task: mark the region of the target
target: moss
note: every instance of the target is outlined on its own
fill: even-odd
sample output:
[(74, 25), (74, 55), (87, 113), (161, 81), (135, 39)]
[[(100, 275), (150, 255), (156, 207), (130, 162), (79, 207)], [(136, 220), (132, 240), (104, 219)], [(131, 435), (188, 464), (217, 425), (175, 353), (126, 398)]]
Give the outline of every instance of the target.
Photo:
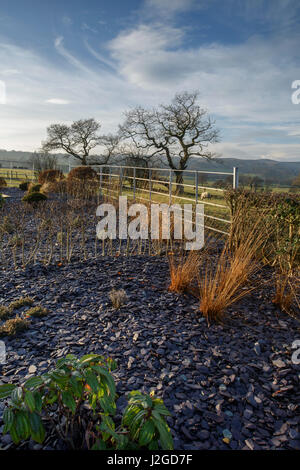
[(28, 310), (27, 309), (26, 316), (35, 317), (42, 317), (47, 315), (48, 313), (49, 315), (49, 310), (45, 308), (43, 308), (40, 304), (39, 306), (33, 307)]
[(8, 336), (13, 336), (29, 327), (29, 322), (17, 316), (16, 318), (7, 320), (0, 328), (0, 335), (3, 336), (7, 335)]
[(0, 306), (0, 320), (4, 320), (8, 319), (11, 315), (11, 311), (8, 307), (4, 306)]
[(36, 204), (43, 201), (47, 200), (47, 196), (45, 194), (38, 192), (31, 192), (27, 194), (22, 198), (23, 203), (24, 202), (26, 202), (32, 204)]
[(30, 297), (22, 297), (10, 303), (9, 307), (10, 311), (16, 310), (22, 307), (27, 306), (32, 306), (34, 302)]

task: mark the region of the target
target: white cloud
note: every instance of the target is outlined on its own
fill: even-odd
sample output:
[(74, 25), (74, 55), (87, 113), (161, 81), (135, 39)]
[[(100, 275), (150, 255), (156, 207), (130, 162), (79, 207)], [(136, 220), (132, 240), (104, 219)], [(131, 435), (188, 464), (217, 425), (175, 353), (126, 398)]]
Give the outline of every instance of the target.
[(70, 103), (68, 100), (57, 98), (53, 98), (46, 100), (47, 103), (61, 105), (66, 105)]
[[(0, 105), (0, 139), (2, 148), (32, 150), (38, 147), (46, 134), (46, 127), (53, 122), (71, 122), (76, 119), (93, 116), (101, 122), (103, 132), (114, 132), (117, 126), (123, 120), (122, 111), (136, 105), (154, 106), (162, 102), (168, 102), (178, 91), (199, 89), (201, 103), (211, 112), (222, 132), (222, 141), (214, 146), (217, 151), (228, 157), (247, 158), (258, 158), (263, 155), (273, 159), (300, 160), (300, 106), (291, 104), (292, 82), (300, 77), (296, 58), (298, 53), (299, 35), (286, 35), (269, 38), (258, 36), (240, 44), (224, 45), (217, 43), (186, 47), (184, 31), (171, 23), (140, 24), (134, 28), (121, 32), (103, 48), (84, 42), (89, 55), (80, 57), (66, 47), (62, 36), (56, 38), (54, 46), (59, 60), (56, 65), (30, 50), (0, 41), (0, 79), (6, 82), (7, 98), (6, 105)], [(184, 2), (178, 2), (176, 7), (177, 11)]]

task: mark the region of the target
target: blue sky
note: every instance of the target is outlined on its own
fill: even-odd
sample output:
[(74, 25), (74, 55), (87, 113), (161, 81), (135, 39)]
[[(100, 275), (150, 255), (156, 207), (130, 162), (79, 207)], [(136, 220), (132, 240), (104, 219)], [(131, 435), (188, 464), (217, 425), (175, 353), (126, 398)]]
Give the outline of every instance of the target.
[(298, 0), (99, 0), (54, 0), (50, 1), (26, 0), (0, 0), (0, 79), (6, 90), (6, 101), (0, 104), (0, 149), (36, 150), (46, 136), (46, 127), (53, 122), (71, 122), (76, 119), (94, 117), (101, 122), (103, 132), (114, 132), (122, 121), (124, 110), (139, 104), (151, 107), (163, 102), (168, 103), (176, 92), (199, 90), (201, 104), (209, 110), (221, 132), (221, 140), (213, 149), (225, 157), (250, 158), (269, 158), (288, 161), (300, 161), (300, 106), (292, 103), (292, 82), (300, 79), (300, 4)]

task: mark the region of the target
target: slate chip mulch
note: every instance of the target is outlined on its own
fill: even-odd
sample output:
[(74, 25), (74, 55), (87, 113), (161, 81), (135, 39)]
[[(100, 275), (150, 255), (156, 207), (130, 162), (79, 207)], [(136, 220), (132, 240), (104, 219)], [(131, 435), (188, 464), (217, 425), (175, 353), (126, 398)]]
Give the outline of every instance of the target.
[[(114, 373), (119, 395), (118, 408), (125, 405), (123, 394), (135, 389), (147, 392), (153, 391), (163, 399), (172, 416), (168, 421), (173, 433), (175, 448), (182, 450), (211, 449), (243, 449), (247, 450), (300, 449), (300, 366), (292, 363), (292, 343), (300, 337), (300, 322), (277, 311), (271, 303), (271, 295), (268, 285), (263, 286), (228, 310), (224, 324), (208, 326), (199, 313), (197, 300), (189, 295), (178, 295), (168, 291), (169, 269), (167, 260), (162, 257), (133, 256), (128, 257), (118, 256), (73, 262), (68, 265), (32, 265), (23, 270), (0, 270), (0, 304), (7, 304), (22, 296), (29, 296), (52, 312), (46, 317), (32, 319), (30, 328), (16, 337), (4, 338), (7, 350), (7, 363), (0, 367), (0, 383), (24, 381), (36, 369), (36, 374), (43, 373), (53, 366), (58, 358), (70, 353), (80, 356), (87, 353), (101, 353), (117, 360), (118, 368)], [(128, 297), (128, 303), (118, 310), (114, 310), (108, 295), (112, 288), (124, 289)], [(47, 449), (60, 448), (61, 443), (47, 439), (44, 447), (29, 442), (22, 446), (31, 449)], [(0, 436), (0, 448), (7, 449), (14, 448), (9, 436)], [(2, 427), (3, 401), (0, 405), (0, 432)]]

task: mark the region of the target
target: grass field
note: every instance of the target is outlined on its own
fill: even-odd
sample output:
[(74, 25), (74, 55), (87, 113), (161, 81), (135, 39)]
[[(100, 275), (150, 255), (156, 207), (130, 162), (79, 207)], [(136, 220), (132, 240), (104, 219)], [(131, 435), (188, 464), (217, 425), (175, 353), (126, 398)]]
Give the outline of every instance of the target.
[(36, 179), (36, 175), (37, 175), (33, 170), (19, 169), (12, 169), (0, 168), (0, 177), (4, 178), (6, 180), (8, 188), (9, 187), (16, 187), (23, 181), (29, 180), (30, 181), (35, 181)]

